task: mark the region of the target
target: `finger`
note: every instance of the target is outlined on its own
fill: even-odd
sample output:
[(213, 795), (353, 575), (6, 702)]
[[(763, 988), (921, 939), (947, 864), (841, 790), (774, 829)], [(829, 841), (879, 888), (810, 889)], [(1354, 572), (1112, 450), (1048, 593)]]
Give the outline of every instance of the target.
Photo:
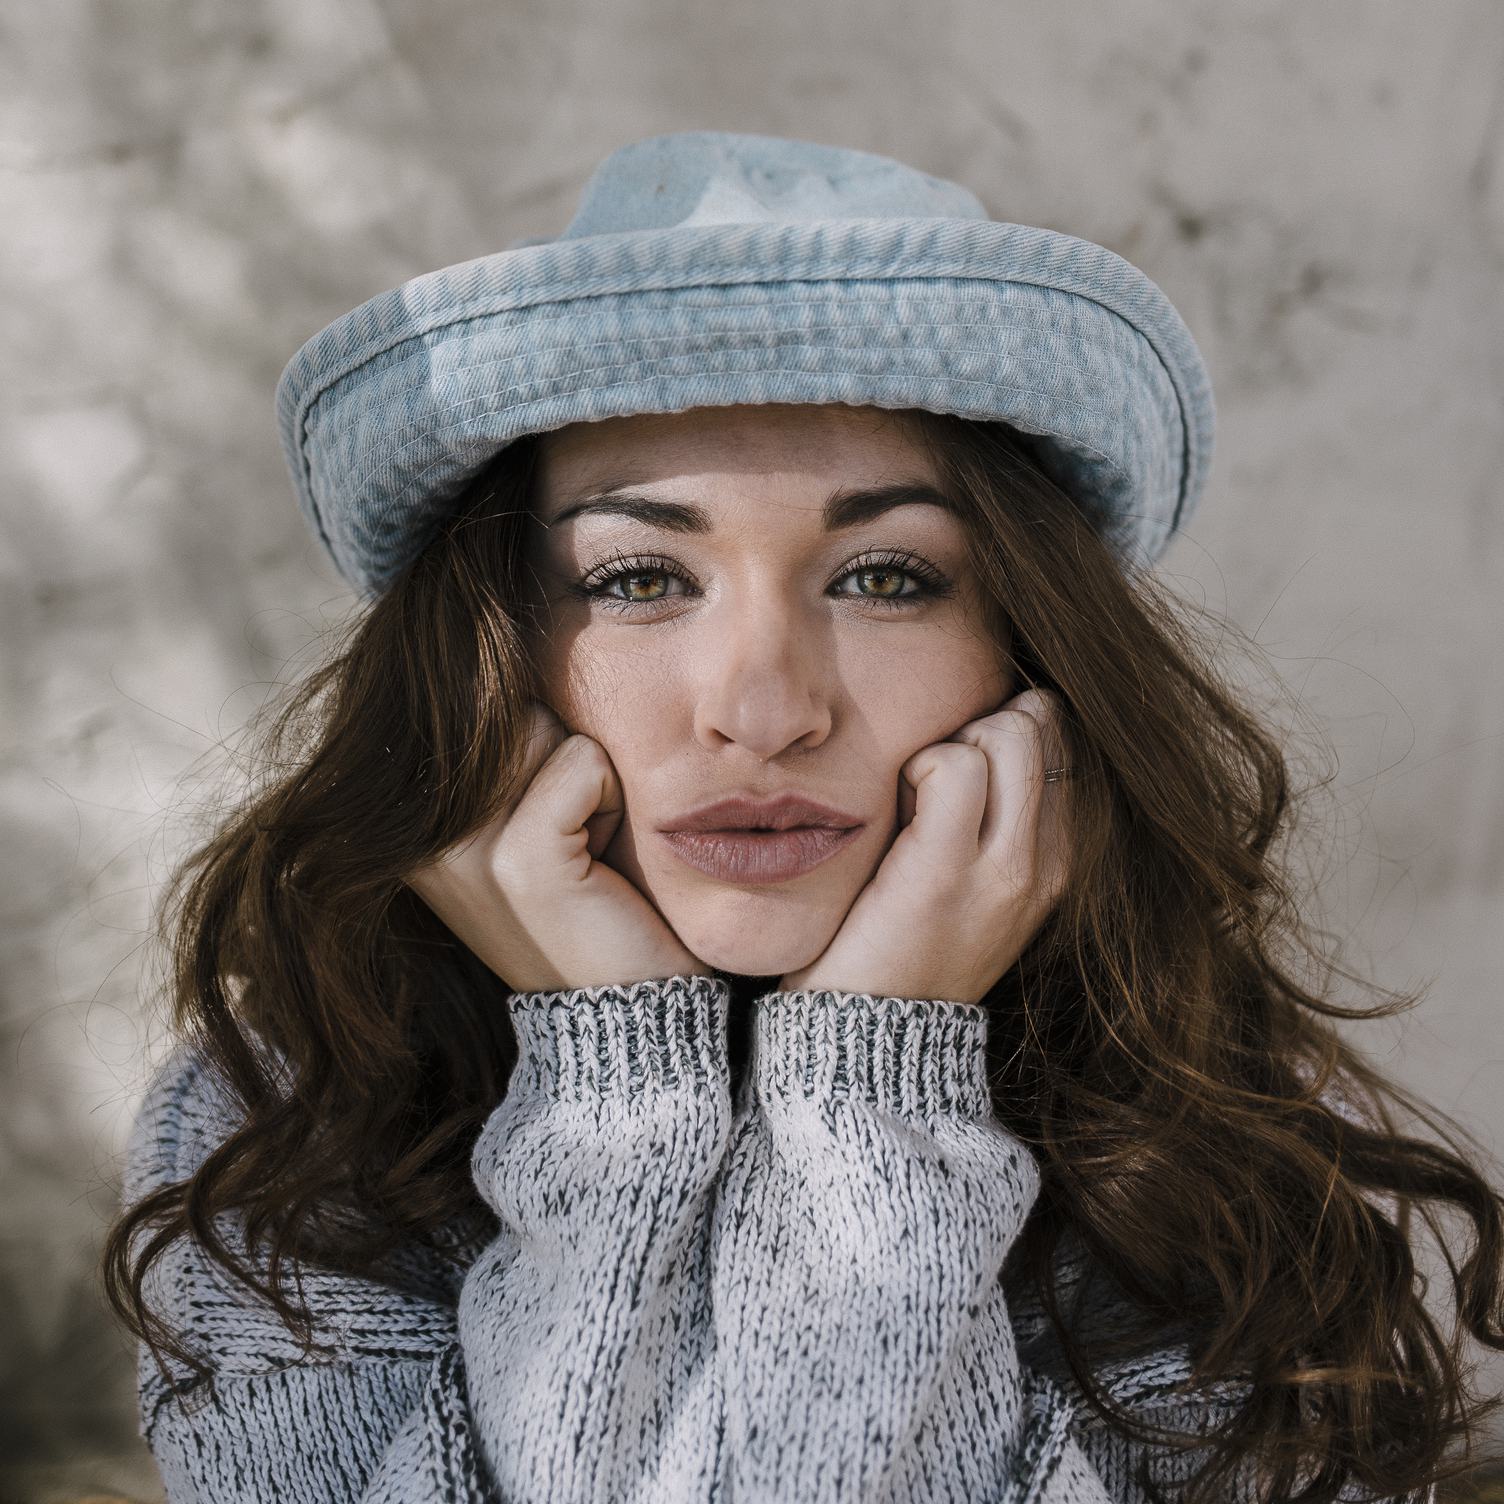
[(1046, 761), (1046, 746), (1052, 734), (1053, 708), (1041, 691), (1027, 691), (988, 716), (966, 724), (953, 734), (954, 741), (975, 746), (984, 752), (990, 766), (989, 795), (979, 834), (979, 845), (984, 849), (1012, 848), (1019, 840), (1033, 841), (1033, 827), (1040, 799), (1052, 786), (1043, 784), (1044, 768), (1058, 765)]
[[(1005, 863), (1013, 877), (1037, 893), (1043, 902), (1053, 903), (1063, 890), (1070, 870), (1065, 801), (1072, 796), (1066, 779), (1045, 782), (1045, 770), (1063, 767), (1070, 761), (1063, 729), (1063, 701), (1052, 692), (1033, 689), (1008, 702), (1005, 713), (1026, 715), (1032, 720), (1034, 745), (1021, 776), (1027, 795), (1008, 829), (1009, 817), (1005, 812), (984, 845), (1000, 863)], [(979, 723), (983, 745), (989, 745), (990, 717)]]
[(530, 781), (538, 769), (569, 736), (569, 732), (555, 712), (541, 701), (531, 701), (527, 712), (522, 759), (522, 770), (525, 779)]
[(898, 818), (897, 827), (900, 832), (911, 823), (915, 815), (916, 803), (915, 789), (901, 768), (898, 780)]
[[(1059, 727), (1063, 704), (1055, 692), (1032, 688), (1011, 698), (989, 714), (967, 723), (952, 734), (950, 739), (977, 743), (990, 732), (1001, 730), (1016, 733), (1019, 727), (1016, 717), (1021, 714), (1029, 716), (1045, 734), (1045, 751), (1049, 756), (1061, 750)], [(1057, 766), (1058, 762), (1050, 761), (1047, 766)]]
[(543, 852), (562, 862), (590, 847), (586, 821), (600, 813), (608, 826), (612, 817), (619, 818), (623, 808), (622, 790), (612, 763), (600, 744), (588, 736), (574, 733), (561, 743), (537, 772), (508, 823), (502, 844), (520, 846), (529, 856)]
[(919, 832), (922, 840), (940, 861), (971, 860), (976, 856), (980, 828), (987, 804), (989, 772), (988, 760), (979, 748), (941, 742), (923, 748), (904, 763), (902, 775), (914, 790), (914, 817), (908, 829)]
[[(1061, 896), (1067, 884), (1072, 863), (1069, 834), (1074, 805), (1067, 802), (1075, 799), (1074, 785), (1068, 776), (1044, 784), (1037, 817), (1036, 842), (1036, 860), (1040, 885), (1046, 898), (1051, 904)], [(1057, 719), (1051, 722), (1042, 739), (1047, 749), (1043, 760), (1044, 768), (1062, 768), (1074, 763)]]
[(1041, 771), (1062, 767), (1066, 760), (1066, 749), (1061, 728), (1063, 707), (1060, 697), (1052, 692), (1031, 688), (1012, 702), (1014, 708), (1024, 711), (1034, 717), (1040, 736), (1042, 759)]
[(600, 785), (599, 802), (594, 813), (587, 816), (584, 823), (588, 834), (587, 847), (592, 858), (599, 859), (610, 844), (622, 821), (625, 804), (622, 786), (609, 756), (602, 747), (601, 756), (604, 762), (604, 774)]
[(1070, 789), (1066, 777), (1045, 782), (1046, 771), (1066, 768), (1073, 761), (1064, 732), (1063, 702), (1058, 695), (1048, 691), (1030, 690), (1019, 707), (1035, 717), (1040, 753), (1037, 771), (1044, 804), (1040, 818), (1058, 824), (1057, 814), (1064, 800), (1070, 797)]
[[(436, 856), (426, 867), (436, 869), (462, 864), (484, 863), (487, 852), (513, 816), (541, 768), (570, 734), (550, 707), (537, 700), (529, 702), (524, 719), (522, 743), (513, 791), (504, 804), (482, 825)], [(408, 880), (421, 894), (422, 888)]]
[(569, 737), (570, 733), (553, 710), (537, 700), (529, 702), (524, 718), (521, 742), (516, 768), (506, 800), (482, 827), (453, 849), (452, 855), (464, 850), (474, 843), (488, 844), (504, 829), (527, 794), (542, 767)]

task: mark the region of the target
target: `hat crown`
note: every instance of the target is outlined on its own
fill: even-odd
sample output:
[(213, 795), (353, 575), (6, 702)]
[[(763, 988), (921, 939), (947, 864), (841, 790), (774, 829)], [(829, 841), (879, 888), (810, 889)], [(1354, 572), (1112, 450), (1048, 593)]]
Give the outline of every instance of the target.
[(650, 137), (619, 148), (601, 162), (584, 187), (576, 213), (559, 238), (569, 240), (595, 235), (703, 225), (865, 218), (989, 218), (978, 198), (967, 189), (877, 154), (778, 137), (717, 131), (688, 131)]
[(1215, 413), (1206, 368), (1187, 328), (1158, 286), (1110, 249), (1059, 232), (991, 218), (970, 190), (877, 154), (774, 137), (697, 130), (649, 138), (618, 148), (593, 171), (566, 232), (427, 273), (362, 304), (310, 339), (288, 364), (277, 389), (282, 439), (305, 515), (344, 576), (369, 594), (385, 590), (424, 548), (474, 478), (516, 438), (581, 422), (710, 406), (804, 403), (924, 410), (1008, 425), (1029, 438), (1048, 476), (1087, 511), (1125, 562), (1153, 561), (1195, 508), (1210, 464)]

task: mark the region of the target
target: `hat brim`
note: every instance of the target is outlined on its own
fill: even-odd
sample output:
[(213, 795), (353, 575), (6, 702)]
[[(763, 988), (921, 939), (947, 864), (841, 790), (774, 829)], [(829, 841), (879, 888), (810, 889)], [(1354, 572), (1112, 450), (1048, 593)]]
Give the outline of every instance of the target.
[(1191, 334), (1160, 288), (1130, 263), (1098, 244), (1048, 230), (985, 220), (925, 218), (707, 225), (593, 236), (513, 249), (424, 275), (361, 305), (307, 341), (278, 382), (278, 425), (302, 508), (343, 576), (365, 594), (378, 594), (426, 546), (468, 480), (514, 438), (575, 422), (730, 404), (835, 402), (1002, 420), (1030, 435), (1055, 481), (1089, 508), (1126, 564), (1150, 565), (1192, 513), (1210, 465), (1215, 417), (1209, 379)]

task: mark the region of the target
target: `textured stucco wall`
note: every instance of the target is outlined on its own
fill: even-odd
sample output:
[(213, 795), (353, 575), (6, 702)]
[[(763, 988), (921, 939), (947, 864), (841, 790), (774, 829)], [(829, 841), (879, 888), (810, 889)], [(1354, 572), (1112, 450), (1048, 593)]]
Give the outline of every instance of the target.
[(235, 0), (52, 0), (8, 7), (0, 21), (0, 474), (3, 478), (3, 1000), (0, 1456), (55, 1469), (30, 1480), (151, 1489), (135, 1437), (130, 1365), (93, 1292), (92, 1266), (136, 1092), (162, 1038), (140, 1003), (149, 902), (206, 791), (204, 760), (269, 690), (307, 664), (317, 630), (349, 603), (297, 518), (272, 431), (270, 393), (285, 357), (326, 320), (409, 275), (562, 227), (589, 168), (624, 139), (685, 126), (773, 131), (887, 152), (974, 187), (994, 215), (1078, 233), (1120, 251), (1164, 286), (1201, 343), (1216, 382), (1221, 432), (1210, 495), (1164, 564), (1186, 590), (1252, 633), (1337, 756), (1317, 874), (1326, 919), (1351, 964), (1398, 988), (1432, 981), (1427, 1002), (1401, 1022), (1354, 1030), (1398, 1075), (1498, 1148), (1504, 1032), (1498, 1009), (1504, 905), (1504, 427), (1504, 9), (1494, 0), (1121, 0), (1116, 4), (882, 0)]

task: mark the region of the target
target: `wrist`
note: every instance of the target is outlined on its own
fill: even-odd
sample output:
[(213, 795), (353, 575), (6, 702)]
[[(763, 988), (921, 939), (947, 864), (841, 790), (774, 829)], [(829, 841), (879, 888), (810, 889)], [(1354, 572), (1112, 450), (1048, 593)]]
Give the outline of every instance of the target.
[(772, 991), (756, 1001), (753, 1029), (752, 1082), (762, 1099), (855, 1100), (902, 1117), (980, 1119), (991, 1115), (986, 1062), (986, 1011), (975, 1004), (823, 990)]
[(510, 993), (506, 1003), (519, 1048), (514, 1080), (550, 1096), (575, 1098), (633, 1094), (688, 1085), (724, 1085), (727, 1078), (726, 1021), (731, 989), (724, 980), (696, 973), (681, 973), (670, 977), (588, 987)]

